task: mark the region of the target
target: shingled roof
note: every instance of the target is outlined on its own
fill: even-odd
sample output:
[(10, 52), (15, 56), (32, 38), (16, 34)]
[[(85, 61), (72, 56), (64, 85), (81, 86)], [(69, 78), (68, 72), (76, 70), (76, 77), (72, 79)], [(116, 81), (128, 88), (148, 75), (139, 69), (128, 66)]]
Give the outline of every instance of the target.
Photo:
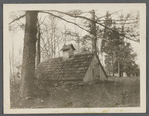
[(42, 62), (37, 66), (36, 71), (36, 75), (38, 78), (42, 78), (44, 80), (82, 80), (92, 60), (94, 55), (92, 54), (76, 54), (78, 55), (74, 55), (67, 60), (63, 60), (63, 58), (62, 57), (51, 59), (47, 60), (49, 61)]

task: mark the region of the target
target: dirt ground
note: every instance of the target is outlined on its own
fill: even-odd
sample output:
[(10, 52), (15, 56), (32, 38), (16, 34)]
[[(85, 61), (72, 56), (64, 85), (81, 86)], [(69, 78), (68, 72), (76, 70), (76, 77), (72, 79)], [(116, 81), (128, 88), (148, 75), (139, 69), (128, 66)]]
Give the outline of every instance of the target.
[[(38, 97), (33, 100), (29, 100), (25, 101), (26, 106), (22, 106), (21, 102), (17, 99), (17, 95), (15, 91), (11, 92), (11, 108), (83, 108), (88, 107), (92, 108), (97, 107), (139, 107), (140, 105), (140, 79), (135, 77), (126, 78), (113, 77), (109, 77), (108, 81), (97, 81), (93, 83), (85, 84), (80, 83), (76, 84), (70, 84), (59, 86), (47, 86), (48, 94), (47, 96), (42, 97)], [(14, 92), (16, 96), (16, 97), (13, 96)], [(42, 91), (41, 94), (42, 96)]]

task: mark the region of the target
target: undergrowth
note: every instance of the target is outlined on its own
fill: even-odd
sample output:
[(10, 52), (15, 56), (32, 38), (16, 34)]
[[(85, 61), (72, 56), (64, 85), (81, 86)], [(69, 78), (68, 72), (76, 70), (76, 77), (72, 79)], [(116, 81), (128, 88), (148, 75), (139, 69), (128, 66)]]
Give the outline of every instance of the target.
[[(61, 84), (61, 85), (55, 82), (53, 84), (49, 84), (48, 82), (37, 81), (36, 84), (37, 88), (36, 92), (36, 96), (33, 101), (29, 101), (27, 106), (25, 107), (32, 108), (70, 108), (91, 107), (138, 107), (140, 104), (140, 79), (138, 78), (111, 78), (107, 81), (97, 81), (91, 84), (79, 84), (81, 83), (75, 84), (66, 84), (68, 85)], [(21, 108), (22, 106), (18, 104), (20, 103), (18, 95), (18, 91), (19, 85), (13, 83), (12, 85), (11, 83), (11, 104), (12, 108)]]

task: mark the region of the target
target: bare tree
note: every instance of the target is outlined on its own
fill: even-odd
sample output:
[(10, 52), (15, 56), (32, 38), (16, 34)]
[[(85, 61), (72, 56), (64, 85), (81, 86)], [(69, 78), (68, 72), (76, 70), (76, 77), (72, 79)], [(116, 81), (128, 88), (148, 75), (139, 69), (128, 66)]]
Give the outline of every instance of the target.
[(36, 39), (37, 31), (37, 16), (38, 12), (36, 11), (27, 11), (26, 14), (26, 18), (25, 33), (24, 42), (23, 55), (23, 59), (21, 75), (22, 82), (21, 83), (20, 92), (20, 96), (24, 98), (28, 97), (32, 97), (34, 96), (33, 93), (34, 89), (34, 85), (33, 83), (35, 79), (35, 59), (36, 47), (36, 43), (37, 37)]
[(37, 53), (36, 51), (37, 57), (37, 66), (40, 62), (40, 58), (41, 57), (40, 53), (41, 55), (40, 50), (40, 45), (41, 37), (40, 26), (38, 22), (38, 29), (37, 42)]
[(58, 21), (55, 17), (48, 15), (47, 16), (47, 22), (44, 22), (42, 25), (41, 30), (40, 28), (41, 32), (41, 48), (42, 58), (44, 59), (53, 58), (57, 56), (57, 52), (59, 55), (59, 53), (58, 49), (55, 48), (59, 47), (59, 43), (60, 43), (62, 38), (59, 37), (61, 36), (60, 29), (57, 24), (58, 22)]

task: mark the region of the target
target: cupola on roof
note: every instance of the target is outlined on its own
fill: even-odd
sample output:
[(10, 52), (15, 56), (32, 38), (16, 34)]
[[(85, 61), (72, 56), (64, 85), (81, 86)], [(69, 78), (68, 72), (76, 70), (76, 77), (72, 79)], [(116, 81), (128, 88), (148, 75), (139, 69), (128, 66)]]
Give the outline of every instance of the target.
[(74, 44), (67, 44), (69, 45), (64, 45), (61, 50), (63, 51), (70, 50), (72, 48), (74, 50), (76, 50), (73, 45)]

